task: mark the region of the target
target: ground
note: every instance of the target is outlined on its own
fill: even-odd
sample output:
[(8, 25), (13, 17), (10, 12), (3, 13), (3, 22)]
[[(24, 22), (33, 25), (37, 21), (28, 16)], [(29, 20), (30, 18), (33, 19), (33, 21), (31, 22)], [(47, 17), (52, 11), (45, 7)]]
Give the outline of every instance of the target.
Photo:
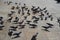
[[(0, 16), (3, 16), (4, 17), (4, 20), (5, 21), (4, 24), (5, 26), (4, 29), (2, 31), (0, 31), (0, 40), (31, 40), (32, 37), (32, 35), (36, 34), (38, 32), (39, 33), (37, 37), (37, 40), (60, 40), (60, 27), (59, 27), (59, 24), (57, 23), (57, 18), (60, 17), (60, 4), (56, 4), (56, 1), (53, 0), (12, 0), (13, 2), (18, 2), (18, 3), (20, 2), (23, 5), (23, 3), (26, 3), (28, 6), (30, 8), (32, 5), (39, 6), (39, 7), (44, 8), (44, 7), (47, 7), (47, 10), (49, 11), (49, 13), (51, 13), (53, 15), (54, 19), (52, 22), (50, 20), (44, 21), (45, 20), (41, 21), (40, 19), (38, 23), (38, 27), (34, 29), (31, 29), (28, 27), (28, 25), (25, 28), (17, 31), (22, 31), (21, 37), (20, 38), (12, 39), (7, 34), (8, 33), (9, 25), (14, 25), (7, 22), (6, 20), (8, 18), (7, 15), (9, 13), (10, 10), (10, 8), (13, 5), (7, 6), (7, 4), (4, 4), (5, 1), (7, 1), (7, 0), (0, 0)], [(50, 30), (50, 32), (46, 32), (46, 31), (41, 30), (43, 28), (41, 27), (42, 25), (46, 25), (46, 22), (50, 22), (50, 23), (53, 23), (54, 25), (52, 29), (49, 29)], [(10, 0), (8, 0), (9, 2)], [(18, 15), (17, 13), (16, 15)], [(14, 17), (16, 16), (14, 15)], [(13, 4), (14, 5), (14, 4)]]

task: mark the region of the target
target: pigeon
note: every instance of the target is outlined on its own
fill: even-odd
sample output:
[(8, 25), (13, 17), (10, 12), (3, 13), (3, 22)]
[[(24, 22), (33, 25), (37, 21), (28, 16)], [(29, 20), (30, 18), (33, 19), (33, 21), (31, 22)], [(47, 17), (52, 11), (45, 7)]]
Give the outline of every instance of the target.
[(11, 6), (13, 7), (10, 9), (14, 10), (15, 8), (15, 6)]
[(32, 28), (36, 28), (38, 26), (35, 24), (28, 24), (33, 27), (29, 27)]
[(6, 21), (10, 22), (11, 22), (11, 21), (13, 17), (8, 17), (10, 18)]
[(19, 15), (21, 11), (21, 10), (19, 8), (18, 13)]
[(3, 17), (1, 15), (0, 17), (0, 21), (2, 21)]
[(50, 26), (43, 26), (41, 27), (46, 28), (42, 30), (46, 31), (50, 32), (49, 31), (48, 29), (53, 27)]
[(19, 9), (21, 7), (17, 6), (16, 9)]
[(31, 40), (38, 40), (36, 38), (38, 34), (37, 32), (36, 34), (32, 36)]
[(25, 28), (25, 25), (17, 25), (21, 28), (18, 29), (22, 29)]
[(0, 25), (0, 30), (3, 30), (4, 25)]
[(13, 31), (9, 31), (8, 34), (11, 38)]
[(0, 21), (0, 24), (3, 25), (4, 21)]
[(50, 26), (54, 26), (54, 25), (50, 23), (45, 23), (48, 24)]
[[(13, 39), (21, 37), (19, 35), (23, 32), (18, 32), (20, 33), (14, 33), (13, 35), (14, 37), (11, 38)], [(15, 34), (16, 36), (14, 36)]]

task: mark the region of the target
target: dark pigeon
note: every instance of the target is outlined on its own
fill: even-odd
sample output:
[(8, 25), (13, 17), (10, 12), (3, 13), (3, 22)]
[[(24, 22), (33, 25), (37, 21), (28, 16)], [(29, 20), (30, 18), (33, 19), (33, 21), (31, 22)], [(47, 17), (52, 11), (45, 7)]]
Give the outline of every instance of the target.
[(18, 13), (19, 15), (21, 11), (21, 10), (19, 8)]
[(38, 40), (36, 38), (38, 34), (37, 32), (36, 34), (32, 36), (31, 40)]
[(49, 27), (45, 26), (41, 26), (44, 28), (46, 28), (42, 30), (50, 32), (49, 31), (48, 29), (52, 27), (47, 26)]
[(54, 25), (50, 23), (45, 23), (48, 24), (50, 26), (54, 26)]
[(9, 31), (8, 34), (11, 38), (13, 31)]
[(15, 20), (12, 22), (17, 23), (18, 23), (19, 19), (18, 17), (15, 17)]
[(33, 27), (28, 27), (31, 28), (36, 28), (38, 26), (35, 24), (28, 24)]
[(17, 25), (21, 28), (18, 29), (22, 29), (25, 28), (25, 25)]
[(0, 21), (2, 21), (3, 17), (1, 15), (0, 17)]
[(15, 8), (15, 6), (11, 6), (13, 7), (10, 9), (14, 10)]
[(31, 11), (29, 9), (27, 13), (29, 17), (30, 14), (29, 12)]
[(27, 23), (25, 24), (30, 24), (32, 22), (28, 20), (26, 20)]
[(3, 25), (4, 21), (0, 21), (0, 24)]
[(4, 25), (0, 25), (0, 30), (3, 30)]
[(16, 9), (19, 9), (21, 7), (17, 6)]

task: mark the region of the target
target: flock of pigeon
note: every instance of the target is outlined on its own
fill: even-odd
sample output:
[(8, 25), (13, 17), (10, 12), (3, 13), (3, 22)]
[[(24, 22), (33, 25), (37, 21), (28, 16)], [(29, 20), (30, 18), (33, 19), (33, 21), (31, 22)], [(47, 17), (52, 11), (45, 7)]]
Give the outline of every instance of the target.
[(3, 23), (4, 23), (3, 18), (4, 17), (0, 17), (0, 30), (2, 30), (4, 26)]
[[(34, 29), (34, 28), (38, 27), (37, 23), (38, 24), (39, 20), (43, 21), (42, 20), (44, 20), (47, 21), (49, 17), (50, 21), (53, 21), (53, 16), (51, 14), (49, 14), (48, 10), (46, 9), (46, 7), (42, 9), (40, 7), (38, 7), (37, 8), (35, 6), (32, 6), (32, 8), (29, 9), (25, 3), (24, 4), (23, 6), (18, 6), (21, 5), (20, 3), (15, 3), (15, 5), (17, 5), (17, 6), (15, 6), (14, 5), (11, 7), (11, 10), (10, 13), (9, 12), (7, 16), (8, 16), (8, 19), (7, 22), (12, 23), (12, 24), (18, 24), (15, 26), (12, 25), (10, 26), (8, 34), (11, 37), (11, 36), (14, 36), (14, 37), (12, 37), (12, 39), (20, 37), (20, 35), (22, 32), (17, 32), (17, 33), (14, 33), (14, 31), (17, 31), (17, 29), (24, 29), (26, 25), (26, 24), (29, 25), (30, 27), (28, 27)], [(49, 32), (49, 30), (47, 29), (52, 28), (52, 26), (55, 26), (52, 24), (51, 23), (46, 23), (48, 26), (43, 25), (42, 28), (45, 28), (43, 30)], [(5, 22), (3, 21), (3, 17), (0, 17), (0, 30), (3, 30), (4, 25), (3, 24)], [(33, 35), (33, 37), (31, 38), (31, 40), (36, 40), (36, 38), (38, 33), (35, 34), (35, 35)], [(16, 14), (16, 11), (15, 10), (17, 10), (17, 14), (20, 15), (20, 17), (22, 17), (22, 18), (20, 18), (17, 16), (15, 17), (13, 15), (15, 15)], [(7, 3), (7, 5), (9, 5), (13, 3), (12, 1), (9, 1), (9, 2), (4, 2)], [(57, 19), (58, 22), (60, 26), (60, 18)], [(31, 16), (31, 20), (28, 20), (29, 19), (28, 17)], [(38, 15), (37, 17), (36, 15)], [(47, 15), (46, 17), (45, 15)], [(22, 21), (20, 21), (22, 19)], [(31, 12), (33, 12), (31, 13)], [(32, 16), (31, 15), (32, 15)], [(31, 23), (32, 22), (32, 23)], [(16, 36), (15, 36), (16, 35)]]

